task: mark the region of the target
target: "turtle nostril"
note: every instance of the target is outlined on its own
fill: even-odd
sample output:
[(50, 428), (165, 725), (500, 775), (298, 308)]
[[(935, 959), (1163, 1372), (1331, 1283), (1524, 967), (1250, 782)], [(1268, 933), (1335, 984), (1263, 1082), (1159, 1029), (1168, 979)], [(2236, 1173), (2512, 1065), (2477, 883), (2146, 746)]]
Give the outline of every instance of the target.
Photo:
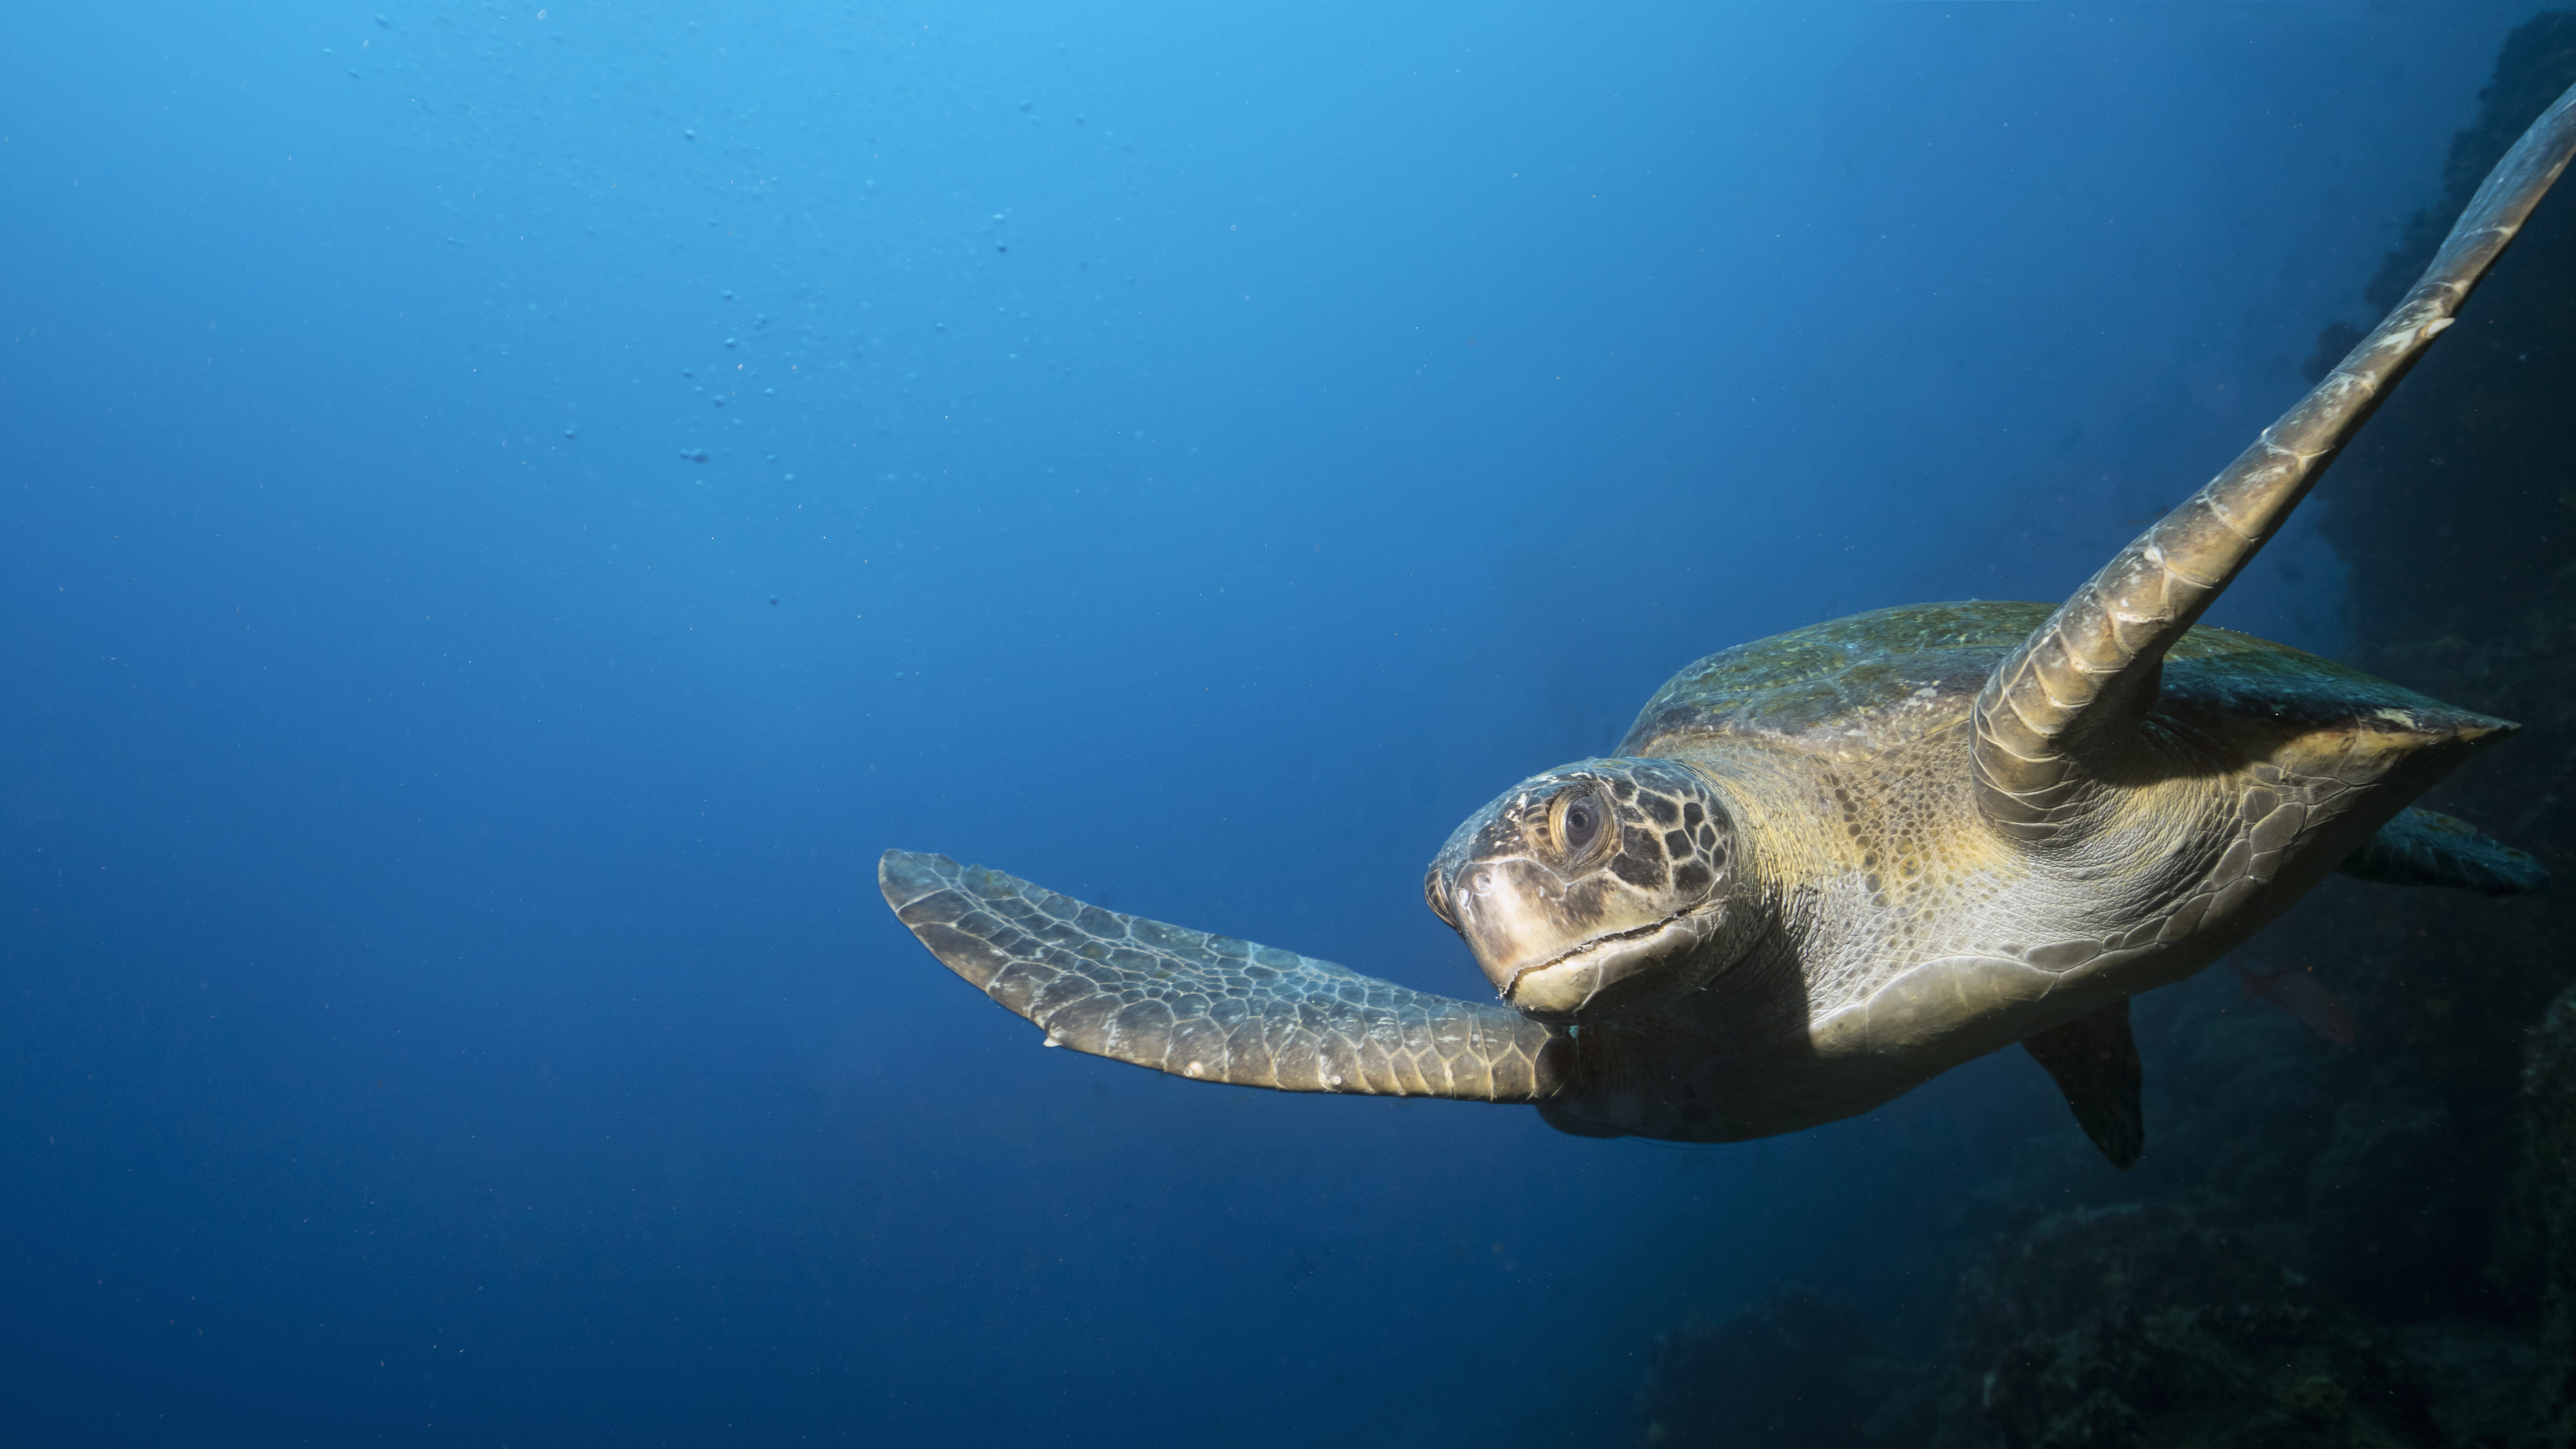
[(1478, 869), (1470, 874), (1468, 881), (1469, 890), (1474, 894), (1480, 896), (1490, 895), (1494, 887), (1493, 872), (1489, 869)]

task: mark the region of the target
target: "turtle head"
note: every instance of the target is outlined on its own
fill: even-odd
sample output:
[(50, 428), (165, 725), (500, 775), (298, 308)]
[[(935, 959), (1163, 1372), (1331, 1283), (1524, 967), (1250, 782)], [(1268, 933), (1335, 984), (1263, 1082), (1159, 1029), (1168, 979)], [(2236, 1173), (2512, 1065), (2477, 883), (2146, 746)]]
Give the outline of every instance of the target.
[(1460, 824), (1430, 867), (1424, 885), (1427, 904), (1465, 938), (1485, 973), (1511, 1006), (1540, 1019), (1570, 1020), (1659, 1004), (1703, 984), (1723, 963), (1728, 907), (1736, 879), (1734, 827), (1722, 797), (1707, 778), (1682, 763), (1659, 759), (1596, 759), (1570, 764), (1526, 780)]

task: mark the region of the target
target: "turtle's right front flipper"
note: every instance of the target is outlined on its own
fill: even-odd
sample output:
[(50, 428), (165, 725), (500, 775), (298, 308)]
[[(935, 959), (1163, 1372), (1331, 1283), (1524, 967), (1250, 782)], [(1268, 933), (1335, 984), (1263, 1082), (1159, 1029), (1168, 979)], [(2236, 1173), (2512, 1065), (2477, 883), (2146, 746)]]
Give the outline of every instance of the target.
[(880, 862), (880, 884), (890, 907), (943, 964), (1046, 1032), (1047, 1042), (1199, 1080), (1299, 1091), (1447, 1097), (1498, 1102), (1539, 1102), (1561, 1090), (1573, 1060), (1573, 1039), (1506, 1008), (1419, 992), (1286, 951), (1107, 911), (1005, 875), (930, 854), (889, 850)]

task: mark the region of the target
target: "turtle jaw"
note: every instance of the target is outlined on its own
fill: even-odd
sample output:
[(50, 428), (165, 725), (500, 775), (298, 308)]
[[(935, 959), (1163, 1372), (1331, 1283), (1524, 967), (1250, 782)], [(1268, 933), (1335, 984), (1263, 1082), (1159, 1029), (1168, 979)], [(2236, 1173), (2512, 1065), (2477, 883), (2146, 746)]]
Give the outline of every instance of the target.
[(1550, 959), (1514, 971), (1500, 992), (1507, 1003), (1537, 1020), (1568, 1021), (1632, 1005), (1656, 1004), (1693, 986), (1704, 973), (1690, 970), (1693, 960), (1720, 935), (1726, 901), (1721, 896), (1651, 924), (1591, 939)]
[(1459, 867), (1454, 889), (1435, 880), (1434, 900), (1468, 945), (1483, 973), (1507, 1004), (1541, 1020), (1571, 1020), (1577, 1012), (1597, 1016), (1666, 1000), (1705, 978), (1698, 948), (1717, 935), (1729, 894), (1721, 888), (1678, 894), (1639, 889), (1606, 870), (1589, 870), (1569, 879), (1549, 863), (1524, 854), (1474, 858)]

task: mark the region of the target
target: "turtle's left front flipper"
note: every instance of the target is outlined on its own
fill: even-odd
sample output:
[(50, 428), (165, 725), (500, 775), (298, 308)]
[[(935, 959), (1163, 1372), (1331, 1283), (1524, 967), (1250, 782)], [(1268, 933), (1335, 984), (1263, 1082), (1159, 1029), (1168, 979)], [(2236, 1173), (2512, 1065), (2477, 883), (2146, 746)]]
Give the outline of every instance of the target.
[(1293, 953), (1104, 910), (1006, 875), (929, 854), (889, 850), (880, 862), (880, 884), (890, 907), (943, 964), (1046, 1032), (1047, 1042), (1199, 1080), (1299, 1091), (1447, 1097), (1497, 1102), (1543, 1101), (1561, 1089), (1573, 1062), (1573, 1040), (1507, 1008), (1419, 992)]
[(2140, 715), (2156, 701), (2164, 656), (2281, 526), (2332, 459), (2442, 332), (2576, 153), (2576, 88), (2538, 118), (2485, 180), (2410, 293), (2336, 368), (2214, 480), (2149, 528), (2075, 593), (1995, 669), (1975, 703), (1971, 763), (1980, 811), (2007, 838), (2038, 846), (2082, 835), (2102, 797), (2101, 776), (2121, 754)]

